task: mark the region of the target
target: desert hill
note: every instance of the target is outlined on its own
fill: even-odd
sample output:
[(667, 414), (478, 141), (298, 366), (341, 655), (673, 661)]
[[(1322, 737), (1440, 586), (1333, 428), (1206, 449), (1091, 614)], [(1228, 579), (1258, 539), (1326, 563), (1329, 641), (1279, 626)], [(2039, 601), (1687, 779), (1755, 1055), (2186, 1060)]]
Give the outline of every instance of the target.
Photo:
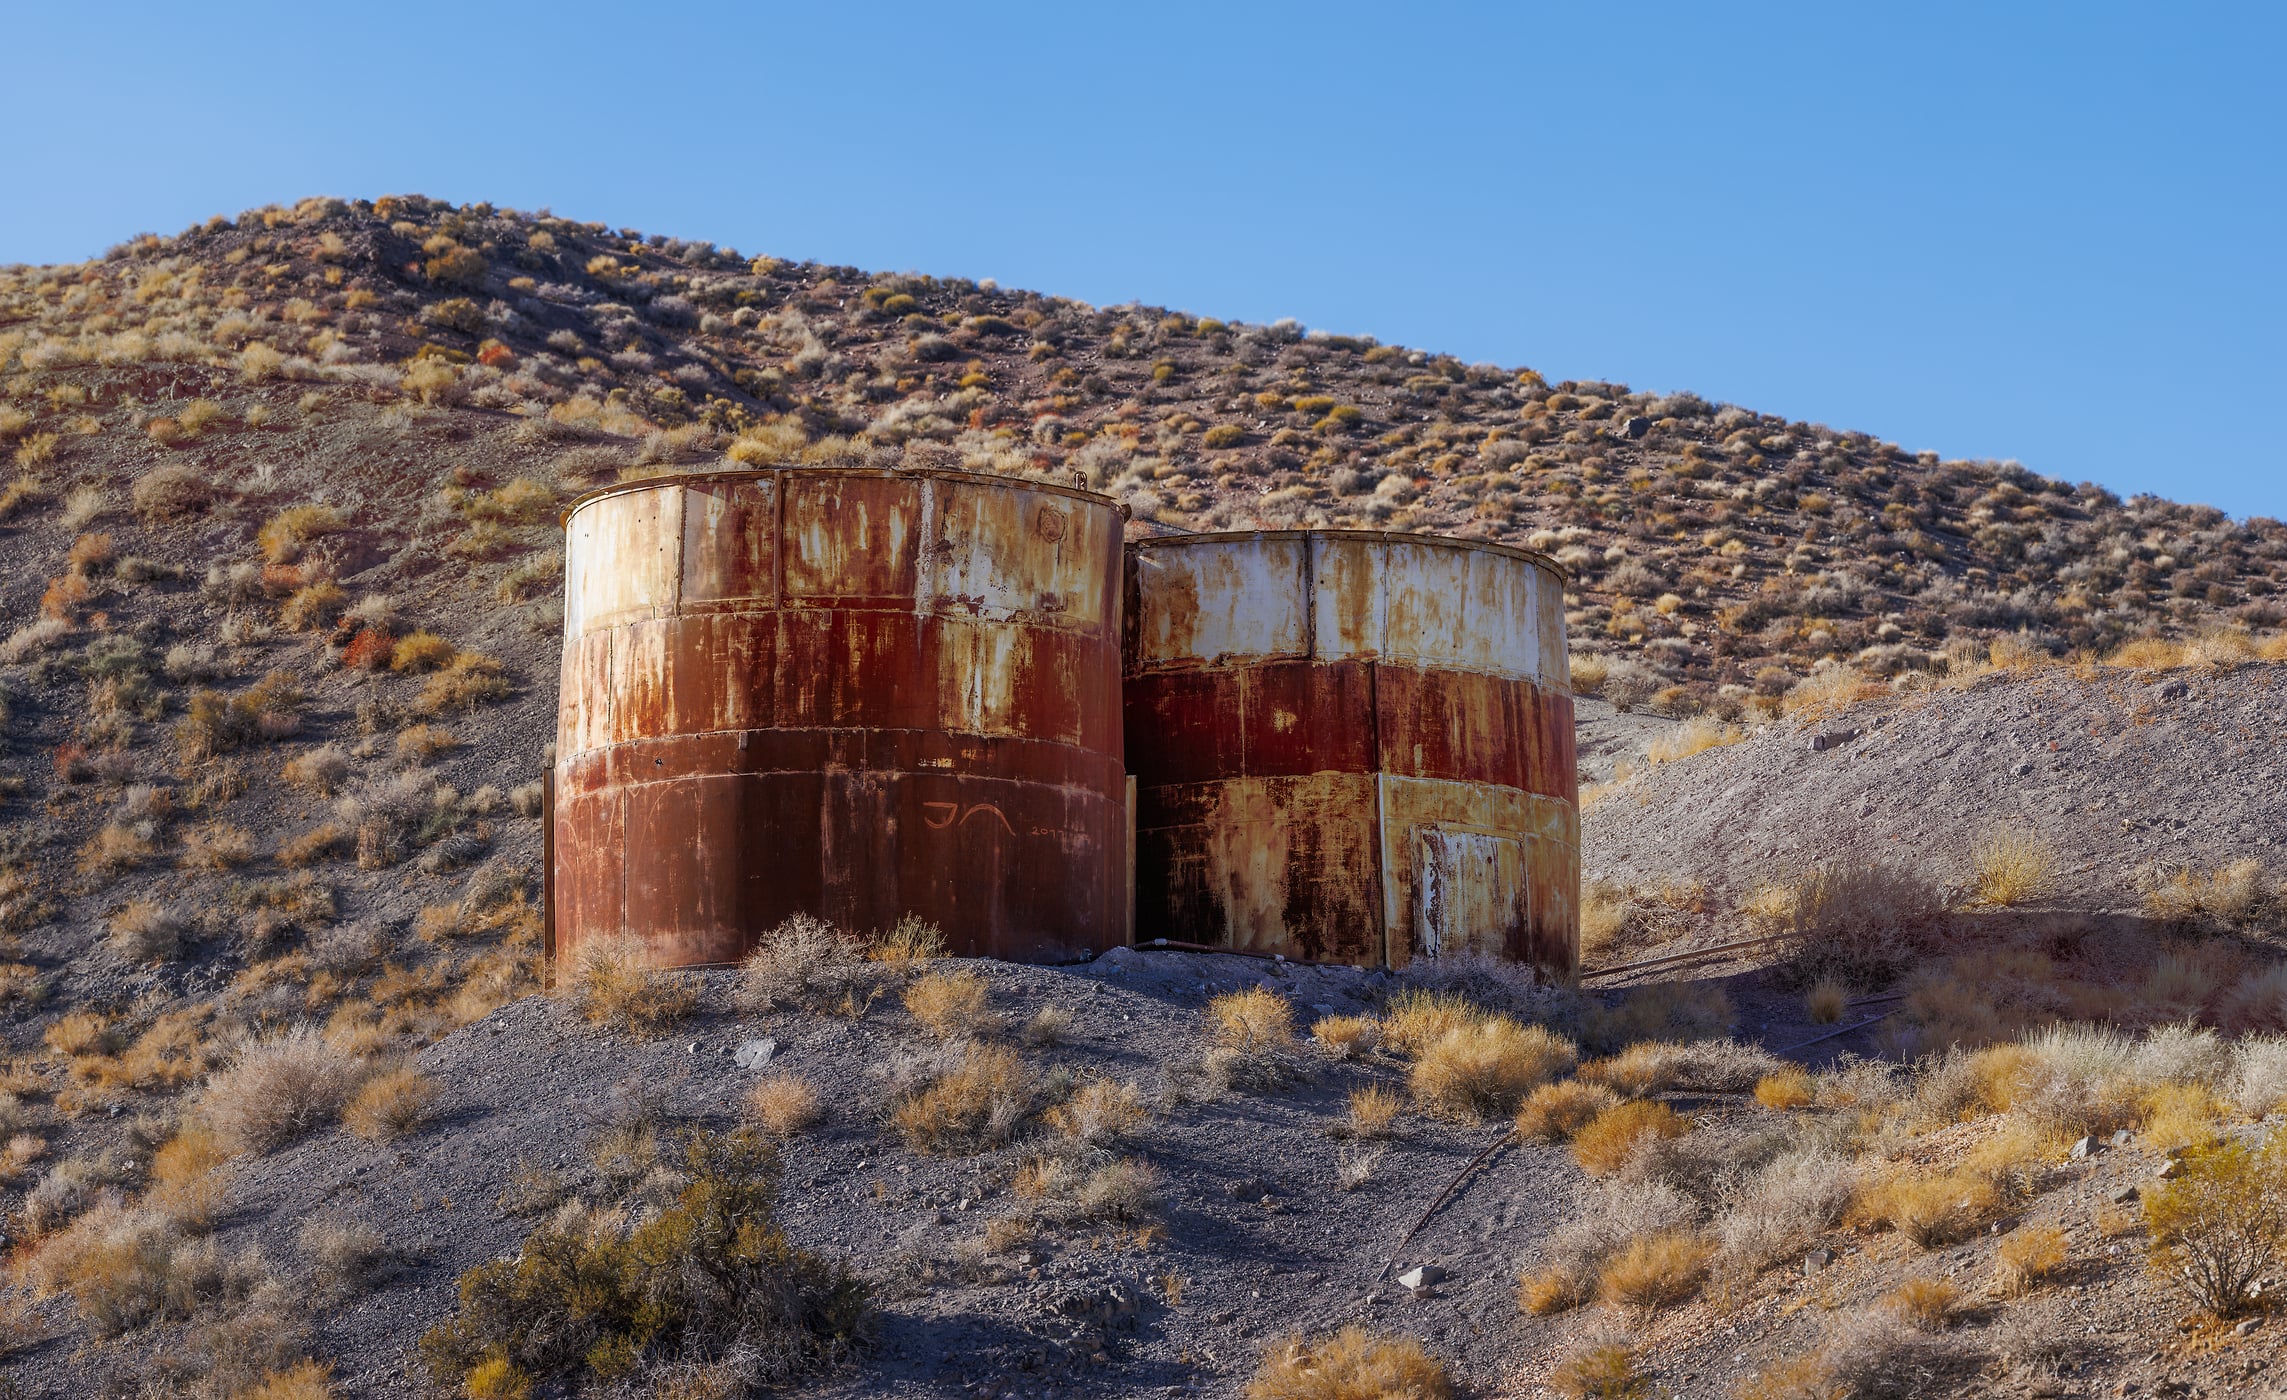
[[(782, 1220), (794, 1245), (847, 1259), (878, 1288), (887, 1345), (808, 1382), (854, 1393), (1112, 1394), (1163, 1386), (1232, 1394), (1285, 1328), (1361, 1319), (1416, 1335), (1479, 1394), (1525, 1393), (1633, 1318), (1646, 1370), (1674, 1391), (1715, 1394), (1770, 1363), (1848, 1350), (1827, 1327), (1931, 1263), (1880, 1216), (1790, 1218), (1714, 1257), (1711, 1294), (1518, 1314), (1520, 1277), (1592, 1277), (1636, 1236), (1720, 1243), (1807, 1172), (1826, 1194), (2012, 1141), (1991, 1200), (1930, 1234), (1966, 1291), (1997, 1267), (1993, 1224), (2059, 1223), (2104, 1325), (2130, 1338), (2076, 1361), (2099, 1377), (2225, 1385), (2277, 1346), (2198, 1323), (2179, 1357), (2171, 1304), (2119, 1233), (2091, 1237), (2083, 1197), (2147, 1178), (2177, 1139), (2272, 1111), (2259, 1038), (2116, 1074), (2135, 1148), (2071, 1168), (2000, 1090), (1945, 1112), (1929, 1083), (1834, 1056), (1962, 1043), (2164, 991), (2185, 1017), (2258, 1037), (2272, 942), (2270, 665), (2281, 527), (1899, 450), (1860, 435), (1337, 337), (763, 257), (554, 218), (409, 198), (256, 210), (70, 266), (0, 272), (0, 799), (0, 1205), (7, 1212), (7, 1377), (30, 1394), (322, 1395), (411, 1394), (417, 1336), (451, 1314), (453, 1277), (520, 1242), (560, 1204), (654, 1219), (689, 1181), (673, 1155), (683, 1133), (749, 1124), (758, 1072), (721, 1052), (771, 1038), (830, 1111), (783, 1138)], [(1591, 1177), (1556, 1141), (1516, 1142), (1426, 1228), (1416, 1255), (1457, 1275), (1418, 1298), (1379, 1276), (1393, 1241), (1507, 1118), (1416, 1094), (1404, 993), (1439, 987), (1151, 952), (1080, 970), (983, 968), (991, 1024), (1030, 1087), (988, 1150), (920, 1149), (893, 1125), (893, 1108), (959, 1067), (904, 998), (923, 968), (849, 973), (850, 1002), (755, 1010), (727, 975), (623, 989), (657, 1021), (591, 1023), (537, 990), (538, 785), (554, 730), (563, 503), (582, 487), (630, 476), (782, 459), (941, 465), (1092, 481), (1130, 504), (1139, 530), (1317, 522), (1447, 531), (1549, 549), (1571, 570), (1586, 776), (1610, 780), (1583, 823), (1615, 957), (1721, 941), (1760, 927), (1756, 891), (1823, 862), (1915, 844), (1923, 882), (1943, 896), (1995, 831), (2053, 848), (2043, 891), (1931, 942), (1911, 1036), (1847, 1038), (1799, 1053), (1810, 1099), (1754, 1097), (1780, 1051), (1821, 1033), (1784, 966), (1652, 973), (1626, 998), (1458, 979), (1467, 1013), (1548, 1027), (1592, 1058), (1650, 1038), (1699, 1048), (1565, 1080), (1691, 1118), (1690, 1149)], [(1956, 1388), (2083, 1385), (2003, 1298), (1902, 1347)], [(1301, 1036), (1235, 1062), (1209, 997), (1263, 983)], [(1990, 1025), (1925, 1015), (1962, 978), (2005, 965), (2021, 991)], [(642, 1393), (721, 1395), (739, 1373), (686, 1361)], [(1036, 1045), (1023, 1028), (1052, 1004), (1077, 1025)], [(1321, 1016), (1360, 1017), (1354, 1042), (1308, 1037)], [(1627, 1241), (1565, 1230), (1590, 1217), (1632, 1222)], [(2235, 904), (2199, 883), (2243, 858)], [(951, 1378), (941, 1357), (974, 1348), (991, 1363)], [(2174, 907), (2137, 880), (2187, 874)], [(1803, 1282), (1819, 1248), (1847, 1267)], [(2050, 967), (2078, 1001), (2031, 986)]]

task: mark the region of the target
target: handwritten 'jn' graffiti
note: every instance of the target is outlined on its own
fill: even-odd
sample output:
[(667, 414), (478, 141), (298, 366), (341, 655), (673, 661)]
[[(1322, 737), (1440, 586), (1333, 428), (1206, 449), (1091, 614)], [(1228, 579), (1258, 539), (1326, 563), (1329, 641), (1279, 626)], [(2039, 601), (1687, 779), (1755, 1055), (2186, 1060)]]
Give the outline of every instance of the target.
[(982, 813), (989, 813), (991, 817), (997, 819), (1010, 835), (1018, 834), (1006, 816), (997, 806), (987, 803), (970, 805), (965, 811), (955, 802), (928, 802), (922, 804), (925, 812), (942, 815), (926, 815), (923, 820), (928, 828), (941, 830), (962, 823)]

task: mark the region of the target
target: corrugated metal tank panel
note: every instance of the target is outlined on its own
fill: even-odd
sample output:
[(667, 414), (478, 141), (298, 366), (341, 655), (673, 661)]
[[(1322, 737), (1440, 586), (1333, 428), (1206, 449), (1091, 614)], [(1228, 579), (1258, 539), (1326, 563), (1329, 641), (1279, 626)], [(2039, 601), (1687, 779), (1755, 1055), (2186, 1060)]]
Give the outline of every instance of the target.
[(1496, 545), (1378, 532), (1328, 530), (1184, 536), (1137, 541), (1128, 547), (1123, 685), (1129, 766), (1137, 782), (1137, 932), (1305, 958), (1400, 966), (1417, 956), (1472, 950), (1567, 971), (1577, 962), (1578, 828), (1575, 750), (1560, 571), (1540, 556)]
[(1108, 498), (1052, 485), (961, 473), (789, 468), (630, 482), (581, 497), (566, 514), (566, 628), (552, 825), (556, 940), (561, 955), (596, 937), (634, 935), (663, 967), (733, 962), (789, 914), (806, 911), (862, 933), (912, 912), (940, 923), (954, 951), (1022, 960), (1060, 960), (1127, 940), (1126, 797), (1119, 709), (1120, 509)]

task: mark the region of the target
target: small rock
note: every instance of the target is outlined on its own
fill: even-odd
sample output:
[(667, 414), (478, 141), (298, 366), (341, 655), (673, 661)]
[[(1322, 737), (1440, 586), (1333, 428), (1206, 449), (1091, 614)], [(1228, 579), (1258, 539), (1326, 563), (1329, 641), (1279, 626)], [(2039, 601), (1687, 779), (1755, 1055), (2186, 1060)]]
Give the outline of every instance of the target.
[(2133, 1185), (2129, 1185), (2112, 1194), (2111, 1199), (2113, 1203), (2123, 1205), (2133, 1203), (2140, 1199), (2141, 1192), (2139, 1188)]
[(2032, 774), (2033, 765), (2028, 761), (2021, 761), (2010, 769), (2011, 776), (2022, 777)]
[(1433, 1286), (1447, 1278), (1446, 1270), (1434, 1265), (1420, 1265), (1400, 1275), (1397, 1282), (1410, 1291), (1417, 1291)]
[(2178, 1177), (2182, 1171), (2182, 1162), (2177, 1159), (2171, 1159), (2164, 1163), (2158, 1174), (2160, 1180), (2172, 1180)]
[(1619, 425), (1619, 434), (1630, 440), (1640, 440), (1648, 434), (1653, 425), (1652, 420), (1644, 416), (1638, 415), (1625, 418)]
[(2110, 1145), (2115, 1148), (2125, 1148), (2132, 1144), (2134, 1136), (2131, 1130), (2125, 1129), (2119, 1129), (2113, 1134), (2110, 1140)]
[(2095, 1155), (2101, 1149), (2094, 1136), (2083, 1136), (2072, 1144), (2068, 1155), (2071, 1160), (2085, 1160)]
[(1816, 753), (1822, 753), (1846, 744), (1859, 737), (1863, 731), (1856, 728), (1828, 731), (1813, 735), (1808, 742), (1809, 751)]
[(687, 1054), (695, 1055), (699, 1050), (700, 1046), (699, 1042), (694, 1041), (688, 1044), (686, 1050)]
[(1267, 1198), (1274, 1194), (1271, 1185), (1259, 1178), (1250, 1177), (1235, 1180), (1225, 1184), (1226, 1195), (1233, 1200), (1250, 1200), (1258, 1198)]
[(741, 1044), (733, 1054), (734, 1064), (743, 1069), (754, 1070), (767, 1066), (776, 1054), (778, 1048), (774, 1039), (752, 1039)]
[(1821, 1247), (1811, 1250), (1804, 1256), (1803, 1271), (1806, 1276), (1814, 1275), (1833, 1264), (1836, 1254), (1830, 1249)]
[(2250, 1317), (2237, 1324), (2233, 1330), (2235, 1335), (2245, 1337), (2253, 1334), (2261, 1326), (2262, 1318)]
[(2181, 679), (2172, 679), (2154, 688), (2152, 692), (2155, 698), (2163, 700), (2180, 699), (2189, 693), (2189, 685)]

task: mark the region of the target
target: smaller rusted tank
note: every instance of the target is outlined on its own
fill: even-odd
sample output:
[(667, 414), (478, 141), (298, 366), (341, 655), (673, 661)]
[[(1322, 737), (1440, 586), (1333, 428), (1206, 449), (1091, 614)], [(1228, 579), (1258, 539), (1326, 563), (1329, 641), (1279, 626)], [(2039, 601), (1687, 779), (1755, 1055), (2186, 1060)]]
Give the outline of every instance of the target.
[(1573, 716), (1564, 629), (1562, 572), (1543, 556), (1492, 544), (1369, 531), (1294, 530), (1151, 538), (1128, 545), (1123, 678), (1127, 755), (1136, 786), (1137, 933), (1317, 960), (1400, 967), (1417, 958), (1477, 952), (1566, 972), (1578, 961), (1579, 838)]
[(953, 952), (1035, 961), (1068, 959), (1127, 941), (1126, 794), (1119, 709), (1120, 508), (1107, 497), (1045, 483), (956, 472), (783, 468), (627, 482), (583, 496), (567, 511), (565, 641), (550, 833), (551, 951), (561, 959), (594, 938), (633, 936), (657, 966), (734, 962), (791, 914), (807, 912), (863, 934), (912, 912), (941, 925)]

